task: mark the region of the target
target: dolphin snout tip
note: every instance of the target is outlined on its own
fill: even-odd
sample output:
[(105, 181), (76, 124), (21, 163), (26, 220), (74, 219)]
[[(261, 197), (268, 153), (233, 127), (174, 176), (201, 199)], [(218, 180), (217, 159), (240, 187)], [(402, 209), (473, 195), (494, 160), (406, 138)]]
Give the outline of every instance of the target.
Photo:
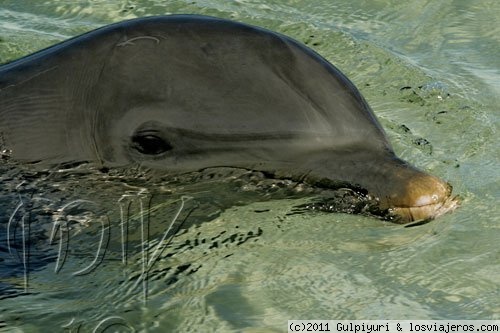
[(414, 187), (414, 191), (409, 191), (412, 195), (410, 198), (410, 202), (409, 206), (416, 207), (425, 206), (439, 203), (445, 201), (449, 198), (452, 192), (452, 188), (450, 184), (439, 179), (433, 176), (429, 176), (420, 184), (410, 184), (410, 186)]
[(417, 177), (408, 182), (406, 196), (399, 203), (388, 210), (394, 215), (403, 223), (426, 220), (431, 220), (448, 212), (455, 210), (459, 206), (460, 201), (458, 196), (452, 196), (452, 186), (446, 182), (436, 177), (427, 175)]

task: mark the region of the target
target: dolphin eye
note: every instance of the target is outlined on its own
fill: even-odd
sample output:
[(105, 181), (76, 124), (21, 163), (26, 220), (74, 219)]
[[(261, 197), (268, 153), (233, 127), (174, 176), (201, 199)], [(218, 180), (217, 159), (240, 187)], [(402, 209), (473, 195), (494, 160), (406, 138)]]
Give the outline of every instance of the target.
[(158, 155), (172, 149), (172, 146), (162, 138), (154, 134), (148, 133), (136, 133), (132, 138), (132, 148), (143, 154), (148, 155)]

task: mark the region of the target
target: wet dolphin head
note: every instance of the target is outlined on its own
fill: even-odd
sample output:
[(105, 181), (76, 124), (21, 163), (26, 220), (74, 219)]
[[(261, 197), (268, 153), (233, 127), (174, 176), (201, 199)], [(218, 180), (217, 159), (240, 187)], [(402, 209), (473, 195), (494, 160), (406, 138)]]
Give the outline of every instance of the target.
[(372, 111), (353, 84), (336, 68), (310, 49), (285, 36), (245, 24), (205, 16), (176, 15), (144, 18), (114, 24), (85, 34), (0, 67), (0, 145), (16, 160), (40, 163), (44, 165), (88, 161), (111, 167), (138, 164), (171, 172), (193, 171), (209, 167), (228, 166), (263, 171), (274, 177), (295, 179), (329, 188), (351, 186), (362, 189), (379, 200), (380, 209), (389, 209), (406, 221), (432, 218), (456, 207), (448, 184), (409, 165), (396, 157)]

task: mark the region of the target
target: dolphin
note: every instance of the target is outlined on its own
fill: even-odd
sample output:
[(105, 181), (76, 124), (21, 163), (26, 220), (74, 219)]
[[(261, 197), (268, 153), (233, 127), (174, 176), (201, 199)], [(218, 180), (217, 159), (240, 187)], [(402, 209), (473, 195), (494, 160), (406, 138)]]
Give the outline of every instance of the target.
[(270, 177), (294, 179), (325, 188), (351, 187), (361, 189), (377, 200), (380, 209), (389, 210), (404, 221), (429, 220), (455, 208), (458, 202), (449, 184), (410, 165), (396, 156), (377, 118), (358, 90), (344, 74), (317, 53), (289, 37), (258, 27), (219, 18), (195, 15), (174, 15), (139, 18), (109, 25), (0, 66), (0, 150), (15, 162), (51, 166), (67, 163), (89, 162), (106, 168), (138, 164), (167, 172), (187, 172), (212, 167), (233, 167), (261, 171)]

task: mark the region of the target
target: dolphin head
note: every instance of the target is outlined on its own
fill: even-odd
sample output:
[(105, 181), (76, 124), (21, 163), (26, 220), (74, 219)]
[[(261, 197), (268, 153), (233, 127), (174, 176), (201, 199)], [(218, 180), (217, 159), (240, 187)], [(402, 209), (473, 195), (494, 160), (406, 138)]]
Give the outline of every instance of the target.
[(185, 172), (209, 167), (228, 166), (263, 171), (274, 177), (296, 179), (326, 188), (350, 185), (362, 189), (378, 200), (381, 209), (388, 210), (405, 221), (431, 219), (457, 206), (448, 184), (409, 165), (396, 157), (375, 115), (357, 89), (339, 70), (313, 51), (288, 37), (263, 29), (222, 19), (188, 15), (144, 18), (119, 23), (96, 30), (0, 68), (3, 80), (0, 84), (0, 134), (15, 159), (51, 164), (84, 160), (108, 166), (140, 165), (169, 172)]

